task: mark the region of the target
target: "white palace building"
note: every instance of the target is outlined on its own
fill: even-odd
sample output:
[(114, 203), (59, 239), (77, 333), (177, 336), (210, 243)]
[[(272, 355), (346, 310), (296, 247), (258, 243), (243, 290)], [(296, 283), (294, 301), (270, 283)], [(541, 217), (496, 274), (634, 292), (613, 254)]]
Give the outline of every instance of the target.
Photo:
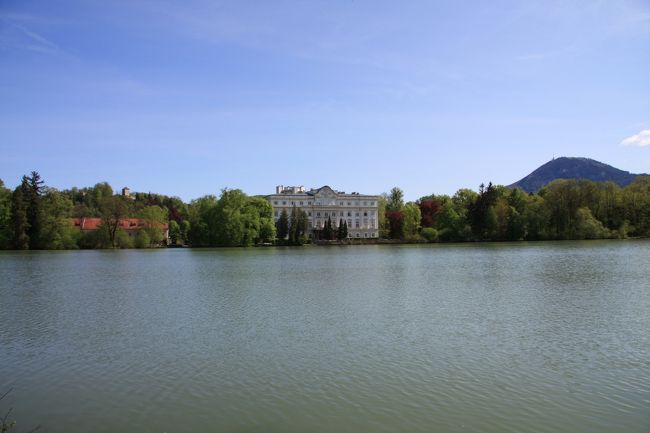
[(313, 231), (322, 229), (329, 217), (331, 219), (333, 227), (337, 228), (341, 219), (347, 222), (348, 238), (378, 238), (378, 195), (366, 195), (355, 192), (347, 194), (341, 191), (336, 191), (327, 186), (307, 191), (303, 186), (284, 186), (280, 185), (275, 188), (277, 193), (266, 196), (273, 208), (276, 222), (284, 209), (290, 216), (294, 206), (295, 207), (306, 212), (308, 217), (309, 238), (313, 237)]

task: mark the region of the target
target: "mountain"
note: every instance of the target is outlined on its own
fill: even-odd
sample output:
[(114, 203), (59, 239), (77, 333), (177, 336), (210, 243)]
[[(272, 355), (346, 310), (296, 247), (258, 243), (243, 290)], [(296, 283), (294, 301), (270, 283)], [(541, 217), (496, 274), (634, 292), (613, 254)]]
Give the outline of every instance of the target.
[(592, 159), (579, 157), (559, 157), (552, 160), (541, 166), (525, 177), (509, 186), (512, 187), (518, 187), (527, 192), (537, 192), (540, 188), (554, 180), (559, 179), (585, 179), (599, 182), (608, 181), (612, 181), (621, 186), (627, 185), (633, 181), (639, 175), (630, 173)]

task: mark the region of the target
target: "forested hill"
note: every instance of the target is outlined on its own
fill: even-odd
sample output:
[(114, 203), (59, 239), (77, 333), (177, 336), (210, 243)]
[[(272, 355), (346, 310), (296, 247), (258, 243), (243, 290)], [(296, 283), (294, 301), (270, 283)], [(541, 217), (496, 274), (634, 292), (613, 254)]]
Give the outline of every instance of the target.
[(525, 177), (509, 186), (518, 187), (527, 192), (536, 192), (545, 185), (556, 179), (585, 179), (599, 182), (612, 181), (622, 187), (631, 183), (638, 175), (630, 173), (592, 159), (579, 157), (561, 157), (556, 158), (541, 166)]

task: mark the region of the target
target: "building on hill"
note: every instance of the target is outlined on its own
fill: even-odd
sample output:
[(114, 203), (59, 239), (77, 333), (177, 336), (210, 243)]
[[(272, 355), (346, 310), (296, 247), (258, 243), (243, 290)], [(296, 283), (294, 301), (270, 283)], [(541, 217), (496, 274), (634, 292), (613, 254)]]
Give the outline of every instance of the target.
[(122, 197), (125, 197), (123, 198), (134, 200), (135, 198), (136, 197), (131, 194), (131, 190), (127, 187), (123, 187), (125, 188), (122, 188)]
[[(136, 218), (124, 218), (119, 220), (119, 224), (118, 228), (127, 233), (130, 237), (134, 237), (138, 231), (147, 227), (147, 222), (144, 220)], [(85, 218), (72, 218), (71, 221), (74, 226), (79, 229), (82, 233), (94, 231), (98, 230), (102, 223), (102, 218), (93, 217)], [(165, 223), (157, 225), (163, 232), (163, 245), (167, 245), (169, 237), (169, 224)]]
[(273, 208), (275, 222), (279, 217), (284, 209), (290, 216), (294, 207), (307, 212), (308, 222), (308, 234), (310, 238), (318, 238), (318, 232), (324, 228), (326, 221), (330, 219), (334, 228), (338, 228), (341, 219), (347, 223), (348, 231), (348, 238), (378, 238), (379, 234), (378, 209), (378, 203), (379, 197), (375, 195), (367, 195), (356, 192), (348, 193), (334, 190), (327, 185), (320, 188), (307, 190), (302, 186), (289, 186), (277, 185), (275, 194), (265, 196)]

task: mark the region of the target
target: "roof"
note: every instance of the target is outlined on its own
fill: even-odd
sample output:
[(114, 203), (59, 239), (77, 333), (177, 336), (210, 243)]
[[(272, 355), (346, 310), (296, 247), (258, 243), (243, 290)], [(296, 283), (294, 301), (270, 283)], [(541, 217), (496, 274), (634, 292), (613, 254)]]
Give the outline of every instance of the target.
[[(89, 218), (76, 218), (70, 219), (73, 225), (83, 231), (93, 231), (98, 229), (102, 224), (102, 218), (93, 217)], [(119, 220), (119, 228), (127, 231), (132, 230), (137, 230), (146, 227), (146, 221), (138, 218), (124, 218)], [(167, 223), (162, 224), (157, 224), (158, 228), (165, 230), (169, 229)]]

